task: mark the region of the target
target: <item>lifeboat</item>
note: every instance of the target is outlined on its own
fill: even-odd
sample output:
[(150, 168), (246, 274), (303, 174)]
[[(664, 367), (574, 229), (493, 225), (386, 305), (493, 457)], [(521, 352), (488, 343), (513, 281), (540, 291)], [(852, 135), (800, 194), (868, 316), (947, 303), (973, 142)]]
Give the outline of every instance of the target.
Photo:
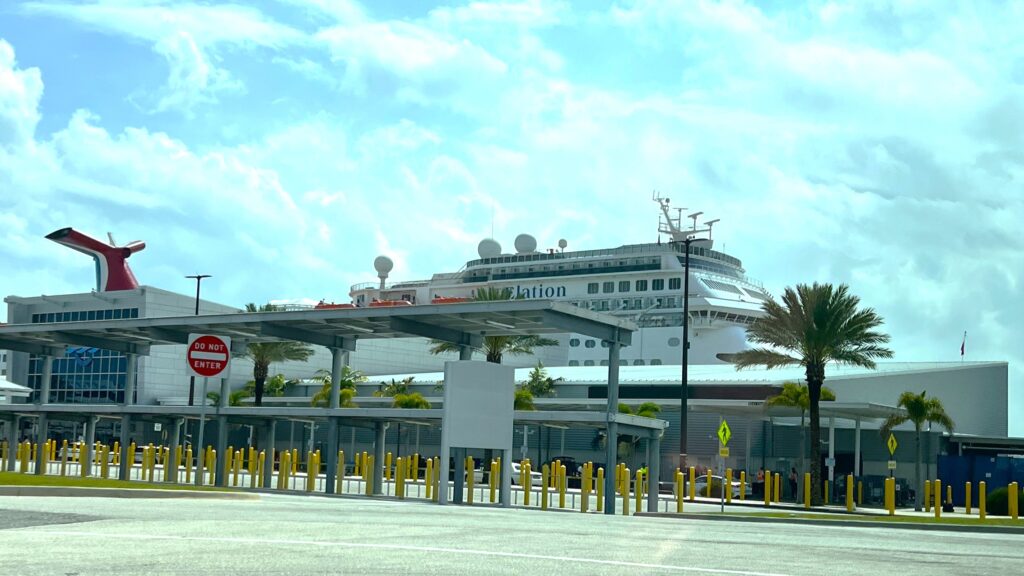
[(391, 307), (412, 306), (411, 302), (404, 300), (379, 300), (375, 299), (369, 303), (369, 307)]
[(446, 297), (436, 296), (431, 301), (432, 304), (447, 304), (462, 303), (471, 301), (472, 299), (464, 297)]
[(355, 308), (355, 304), (347, 304), (327, 303), (322, 300), (314, 307), (315, 310), (334, 309), (342, 309)]

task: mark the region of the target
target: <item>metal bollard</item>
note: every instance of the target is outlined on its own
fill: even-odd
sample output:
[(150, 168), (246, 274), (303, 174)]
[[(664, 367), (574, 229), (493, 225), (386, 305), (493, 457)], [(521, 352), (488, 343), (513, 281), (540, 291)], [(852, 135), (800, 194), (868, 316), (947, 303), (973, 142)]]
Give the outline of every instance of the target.
[(564, 509), (565, 507), (566, 487), (566, 467), (563, 465), (559, 465), (557, 472), (558, 489), (559, 497), (559, 508)]
[(933, 492), (935, 496), (934, 517), (937, 519), (941, 518), (941, 514), (942, 508), (941, 502), (942, 486), (941, 479), (936, 479), (934, 482), (934, 488)]
[(467, 495), (466, 502), (469, 506), (473, 504), (474, 490), (474, 474), (475, 470), (474, 461), (471, 456), (467, 456), (465, 465), (466, 473), (466, 479)]
[(532, 477), (530, 473), (532, 468), (528, 460), (522, 465), (521, 471), (523, 471), (525, 482), (521, 484), (524, 488), (524, 506), (528, 507), (530, 504), (530, 497), (532, 489)]
[(829, 504), (830, 502), (829, 494), (830, 484), (828, 480), (824, 480), (823, 493), (824, 504)]
[(707, 485), (705, 497), (711, 498), (712, 494), (712, 470), (709, 468), (706, 475), (707, 477)]
[(1017, 482), (1013, 482), (1009, 485), (1008, 502), (1009, 513), (1012, 520), (1017, 520), (1019, 515), (1019, 485)]
[(804, 508), (809, 509), (811, 505), (811, 475), (809, 472), (804, 474), (804, 480), (803, 484), (804, 492)]
[(492, 504), (496, 502), (497, 498), (497, 488), (499, 481), (499, 476), (498, 465), (496, 461), (492, 460), (488, 477), (489, 481), (489, 500)]
[(965, 514), (970, 515), (972, 511), (972, 483), (968, 481), (965, 484)]
[(367, 496), (372, 496), (373, 492), (372, 488), (375, 481), (375, 477), (380, 474), (379, 470), (375, 469), (375, 456), (371, 454), (367, 454), (365, 460), (365, 491)]
[(727, 468), (726, 471), (724, 483), (725, 496), (726, 502), (731, 504), (732, 500), (732, 492), (731, 488), (732, 484), (732, 478), (733, 472), (731, 468)]
[(315, 453), (312, 451), (307, 451), (306, 472), (306, 483), (305, 490), (309, 492), (313, 491), (315, 480), (315, 474), (314, 470), (315, 460)]
[(183, 446), (179, 444), (176, 448), (175, 453), (175, 457), (172, 466), (173, 473), (172, 474), (172, 481), (176, 483), (179, 481), (179, 468), (182, 462), (183, 452), (184, 454)]
[(395, 497), (399, 499), (404, 499), (404, 494), (406, 475), (405, 466), (406, 468), (406, 460), (400, 456), (394, 463), (394, 489)]
[(635, 474), (635, 513), (640, 513), (642, 508), (643, 488), (644, 477), (642, 469), (638, 469)]
[(854, 480), (852, 475), (847, 475), (846, 488), (846, 507), (848, 512), (853, 512), (854, 508), (853, 489), (853, 484)]
[(674, 478), (676, 486), (676, 492), (677, 508), (676, 512), (680, 514), (683, 513), (684, 491), (684, 477), (682, 472), (677, 467)]
[(542, 467), (542, 479), (540, 501), (540, 507), (543, 511), (548, 509), (549, 500), (550, 470), (548, 465), (544, 464)]
[(946, 503), (952, 505), (953, 501), (952, 488), (952, 484), (947, 484), (946, 489)]
[[(630, 506), (630, 498), (629, 485), (627, 480), (626, 487), (621, 496), (622, 500), (622, 514), (628, 517)], [(628, 467), (624, 468), (626, 477), (629, 478), (629, 471)]]
[(394, 459), (391, 452), (387, 452), (385, 455), (384, 478), (386, 482), (390, 482), (392, 478), (392, 473), (391, 471)]
[(420, 457), (418, 453), (414, 453), (412, 459), (412, 466), (409, 467), (409, 479), (414, 481), (418, 480), (419, 461)]
[(600, 466), (597, 470), (596, 501), (596, 511), (599, 513), (603, 512), (604, 506), (604, 468)]
[(236, 452), (236, 456), (234, 460), (233, 475), (233, 486), (238, 488), (239, 482), (240, 474), (245, 453), (240, 449)]
[(264, 476), (266, 457), (266, 451), (262, 450), (258, 452), (255, 474), (256, 481), (255, 486), (258, 488), (265, 488), (265, 480)]
[(857, 505), (862, 507), (863, 503), (863, 482), (859, 480), (857, 482)]
[(591, 487), (591, 476), (590, 476), (592, 464), (588, 462), (583, 465), (581, 480), (581, 493), (580, 510), (582, 514), (588, 512)]
[(101, 465), (101, 474), (104, 479), (109, 479), (110, 448), (111, 447), (103, 445), (103, 451)]
[(781, 502), (781, 478), (779, 473), (775, 473), (773, 481), (774, 499), (775, 504)]
[(745, 496), (746, 480), (745, 471), (740, 471), (740, 485), (739, 496), (741, 501), (745, 501)]
[(772, 473), (767, 471), (764, 476), (764, 504), (766, 507), (770, 506), (771, 495)]
[(979, 520), (985, 520), (986, 516), (986, 481), (980, 481), (978, 486), (979, 490), (978, 506), (979, 510)]
[(120, 465), (120, 446), (119, 441), (115, 441), (113, 449), (113, 465)]
[(695, 471), (695, 467), (690, 466), (689, 469), (689, 498), (690, 502), (695, 501), (696, 492)]
[(931, 487), (932, 489), (931, 481), (926, 479), (924, 482), (924, 488), (923, 492), (924, 496), (924, 512), (931, 512)]
[(61, 450), (62, 456), (61, 454), (60, 476), (66, 476), (68, 459), (68, 444), (66, 439), (62, 443)]
[(290, 469), (290, 465), (291, 451), (281, 451), (278, 468), (277, 490), (285, 490), (287, 486), (287, 480), (288, 472)]
[(191, 484), (192, 471), (193, 461), (193, 454), (192, 447), (188, 446), (185, 451), (185, 484)]
[(339, 450), (337, 456), (337, 465), (335, 479), (335, 488), (334, 493), (339, 494), (343, 493), (344, 486), (343, 482), (345, 474), (345, 454), (343, 450)]
[(291, 468), (290, 472), (291, 476), (295, 476), (298, 471), (298, 466), (300, 458), (299, 456), (299, 452), (297, 448), (293, 448), (290, 461), (291, 463)]
[(433, 459), (428, 458), (426, 461), (425, 482), (425, 498), (428, 500), (434, 500), (433, 485), (434, 483), (433, 478), (434, 474), (433, 465)]

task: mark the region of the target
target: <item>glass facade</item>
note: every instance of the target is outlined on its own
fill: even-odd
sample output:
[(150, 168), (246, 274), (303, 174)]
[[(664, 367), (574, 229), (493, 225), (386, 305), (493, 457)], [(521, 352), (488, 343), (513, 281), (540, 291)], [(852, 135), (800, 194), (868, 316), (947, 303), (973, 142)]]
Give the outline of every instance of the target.
[[(121, 353), (89, 347), (68, 347), (63, 357), (53, 359), (49, 402), (62, 403), (122, 403), (124, 398), (127, 358)], [(97, 310), (32, 314), (32, 323), (51, 323), (138, 318), (139, 308)], [(34, 402), (41, 384), (42, 370), (42, 358), (32, 354), (29, 358), (28, 381), (33, 391), (29, 401)]]

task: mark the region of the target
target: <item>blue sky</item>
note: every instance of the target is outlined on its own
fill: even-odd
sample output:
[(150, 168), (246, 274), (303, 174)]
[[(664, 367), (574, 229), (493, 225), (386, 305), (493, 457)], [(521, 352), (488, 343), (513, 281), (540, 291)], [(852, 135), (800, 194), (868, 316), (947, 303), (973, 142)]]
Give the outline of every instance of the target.
[(3, 2), (0, 14), (0, 294), (78, 293), (92, 287), (90, 262), (42, 237), (69, 224), (99, 237), (110, 230), (120, 242), (143, 238), (149, 247), (131, 261), (141, 282), (187, 293), (193, 289), (183, 274), (209, 273), (203, 296), (238, 305), (275, 299), (346, 300), (350, 284), (373, 280), (372, 258), (385, 253), (396, 259), (395, 280), (459, 269), (491, 231), (507, 248), (519, 232), (534, 233), (543, 249), (566, 237), (572, 250), (656, 240), (657, 213), (649, 195), (656, 188), (681, 205), (721, 219), (715, 239), (774, 293), (797, 282), (845, 282), (886, 319), (898, 360), (958, 360), (961, 335), (968, 331), (968, 359), (1011, 361), (1011, 432), (1024, 435), (1024, 350), (1021, 346), (1024, 182), (1024, 4), (1019, 2), (934, 4), (914, 1), (759, 3), (694, 1), (549, 2), (541, 0), (457, 3), (278, 0), (249, 3), (102, 0), (79, 2)]

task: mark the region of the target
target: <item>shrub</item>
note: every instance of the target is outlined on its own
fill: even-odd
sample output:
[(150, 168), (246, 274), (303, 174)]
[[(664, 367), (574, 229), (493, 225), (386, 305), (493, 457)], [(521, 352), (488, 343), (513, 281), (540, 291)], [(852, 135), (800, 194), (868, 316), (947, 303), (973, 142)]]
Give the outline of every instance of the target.
[[(1009, 492), (1007, 487), (1003, 487), (988, 493), (986, 499), (986, 515), (1009, 516)], [(1018, 496), (1018, 507), (1024, 502), (1024, 489)]]

